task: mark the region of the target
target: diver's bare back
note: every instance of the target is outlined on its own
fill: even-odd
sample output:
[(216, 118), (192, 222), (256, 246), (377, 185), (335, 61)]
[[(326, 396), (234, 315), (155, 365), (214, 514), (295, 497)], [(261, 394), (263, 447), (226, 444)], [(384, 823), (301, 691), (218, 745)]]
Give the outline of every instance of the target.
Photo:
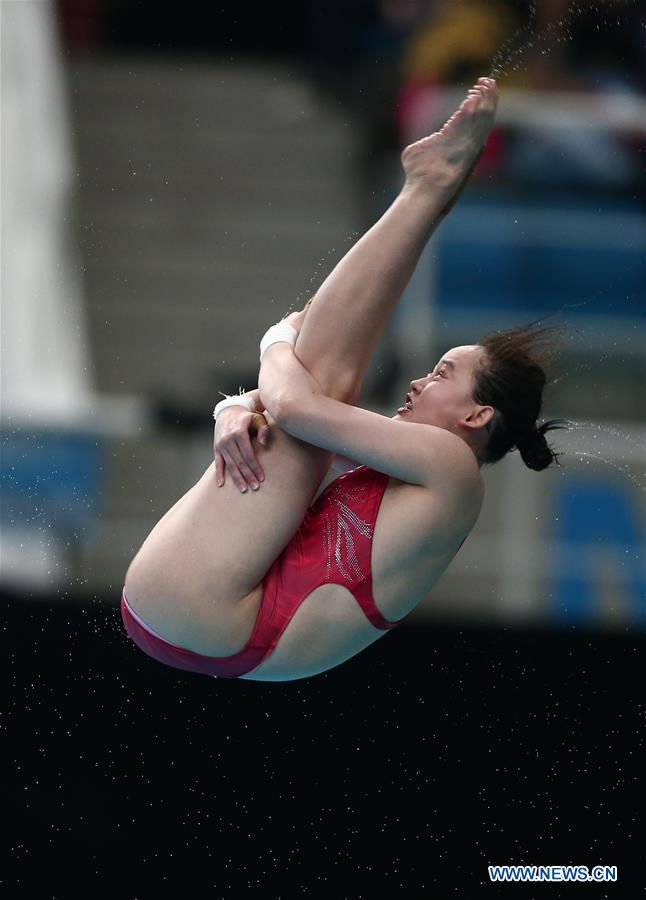
[[(462, 543), (477, 521), (484, 494), (483, 482), (474, 457), (466, 491), (463, 469), (459, 475), (448, 463), (442, 488), (431, 488), (409, 484), (390, 478), (382, 499), (375, 526), (371, 555), (373, 598), (378, 609), (388, 621), (398, 621), (414, 609), (425, 599), (455, 556)], [(348, 588), (338, 584), (325, 584), (310, 593), (296, 611), (272, 653), (251, 672), (240, 677), (252, 680), (286, 680), (318, 674), (351, 658), (386, 633), (371, 624)], [(249, 634), (257, 614), (262, 596), (262, 584), (242, 602), (249, 605)]]

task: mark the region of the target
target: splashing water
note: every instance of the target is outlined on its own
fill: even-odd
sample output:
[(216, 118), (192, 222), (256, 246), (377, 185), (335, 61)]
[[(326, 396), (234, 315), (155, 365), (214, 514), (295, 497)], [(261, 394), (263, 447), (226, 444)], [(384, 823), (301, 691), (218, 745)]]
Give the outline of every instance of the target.
[(602, 462), (612, 467), (620, 472), (632, 482), (634, 483), (639, 490), (646, 493), (646, 481), (642, 482), (638, 477), (633, 474), (627, 466), (623, 466), (605, 457), (579, 450), (575, 450), (572, 454), (578, 457), (588, 457), (596, 461)]
[(531, 2), (529, 8), (529, 21), (514, 32), (510, 37), (506, 39), (498, 50), (494, 55), (491, 62), (490, 77), (498, 81), (503, 77), (508, 74), (506, 70), (514, 57), (524, 52), (524, 49), (533, 48), (533, 42), (531, 39), (524, 44), (519, 48), (515, 48), (514, 44), (521, 40), (523, 36), (529, 32), (533, 36), (537, 10), (537, 2)]
[[(630, 459), (633, 446), (639, 451), (637, 462), (643, 465), (646, 461), (646, 440), (640, 441), (613, 427), (591, 422), (581, 422), (571, 421), (565, 431), (569, 433), (580, 432), (595, 432), (592, 437), (597, 438), (604, 433), (614, 437), (613, 448), (616, 455), (619, 449), (620, 459), (634, 465), (635, 461)], [(595, 452), (591, 452), (588, 445), (584, 451), (573, 445), (568, 447), (563, 451), (565, 456), (585, 457), (596, 462), (601, 462), (615, 469), (630, 480), (640, 491), (646, 492), (646, 471), (642, 472), (643, 480), (631, 470), (630, 465), (618, 461), (616, 457), (610, 458), (598, 448), (594, 448)], [(618, 446), (617, 438), (625, 442), (623, 447)], [(625, 449), (627, 443), (631, 448), (627, 453)]]
[(643, 441), (637, 440), (626, 433), (607, 425), (591, 422), (580, 422), (568, 420), (570, 425), (575, 427), (566, 429), (569, 431), (576, 431), (593, 429), (624, 440), (638, 449), (642, 454), (646, 453), (646, 446)]
[[(490, 76), (498, 81), (508, 75), (510, 71), (520, 71), (522, 62), (521, 58), (527, 50), (536, 48), (543, 57), (549, 56), (556, 44), (565, 43), (571, 39), (570, 28), (576, 18), (583, 13), (597, 13), (602, 11), (602, 7), (594, 3), (580, 4), (576, 2), (570, 3), (564, 13), (557, 19), (549, 24), (540, 32), (535, 31), (538, 4), (538, 0), (533, 0), (529, 6), (529, 21), (514, 32), (501, 46), (492, 58)], [(607, 15), (619, 8), (635, 7), (637, 0), (607, 0), (603, 5), (603, 12)], [(521, 69), (527, 72), (527, 64)]]

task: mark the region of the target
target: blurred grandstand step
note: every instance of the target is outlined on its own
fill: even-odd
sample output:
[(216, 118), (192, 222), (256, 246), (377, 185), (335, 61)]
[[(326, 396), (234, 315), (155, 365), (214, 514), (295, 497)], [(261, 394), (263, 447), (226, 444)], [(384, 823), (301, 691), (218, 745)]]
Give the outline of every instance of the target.
[(102, 442), (102, 477), (90, 519), (82, 523), (64, 571), (79, 592), (118, 591), (128, 564), (155, 523), (201, 476), (212, 460), (212, 410), (220, 394), (255, 387), (258, 369), (258, 341), (267, 326), (306, 301), (353, 240), (356, 229), (355, 130), (342, 108), (334, 107), (285, 64), (190, 62), (120, 56), (72, 60), (67, 71), (78, 186), (75, 215), (77, 239), (81, 247), (94, 385), (99, 393), (140, 395), (146, 408), (136, 434), (108, 437)]
[(78, 399), (72, 404), (68, 402), (57, 407), (56, 396), (37, 396), (19, 395), (13, 399), (15, 405), (10, 404), (4, 397), (0, 413), (0, 434), (4, 449), (13, 434), (35, 430), (58, 434), (64, 432), (101, 437), (131, 437), (150, 425), (150, 410), (148, 402), (140, 395), (115, 394), (93, 394)]
[(258, 336), (291, 307), (305, 302), (350, 243), (357, 225), (354, 168), (356, 137), (345, 114), (325, 101), (287, 66), (206, 62), (179, 65), (169, 61), (120, 57), (73, 61), (68, 72), (78, 167), (78, 235), (84, 250), (86, 297), (98, 389), (164, 393), (174, 387), (186, 394), (208, 374), (231, 363), (256, 378)]

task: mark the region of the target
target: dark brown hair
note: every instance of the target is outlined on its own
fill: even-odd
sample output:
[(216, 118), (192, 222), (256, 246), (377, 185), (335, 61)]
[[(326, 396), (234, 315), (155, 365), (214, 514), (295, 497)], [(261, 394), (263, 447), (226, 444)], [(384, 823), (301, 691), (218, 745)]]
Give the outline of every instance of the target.
[(500, 461), (510, 450), (517, 448), (525, 464), (533, 470), (540, 471), (555, 463), (559, 466), (558, 458), (561, 454), (554, 452), (547, 442), (545, 436), (547, 432), (567, 427), (569, 423), (564, 419), (549, 420), (536, 427), (542, 405), (544, 388), (550, 381), (550, 371), (558, 348), (554, 338), (563, 332), (564, 326), (538, 326), (536, 322), (531, 324), (489, 334), (478, 343), (485, 351), (482, 360), (475, 368), (473, 397), (478, 404), (494, 406), (495, 414), (486, 427), (490, 437), (480, 458), (482, 466)]

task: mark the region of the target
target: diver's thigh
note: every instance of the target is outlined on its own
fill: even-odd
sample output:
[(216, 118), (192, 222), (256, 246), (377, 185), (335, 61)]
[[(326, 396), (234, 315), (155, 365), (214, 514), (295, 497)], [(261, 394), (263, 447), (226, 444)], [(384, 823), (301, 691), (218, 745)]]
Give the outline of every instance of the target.
[(292, 438), (272, 422), (269, 442), (264, 448), (254, 440), (254, 448), (266, 476), (258, 491), (249, 490), (243, 495), (225, 472), (225, 486), (217, 487), (214, 462), (209, 466), (201, 478), (153, 528), (130, 565), (126, 576), (125, 589), (129, 602), (146, 623), (170, 640), (180, 642), (177, 637), (196, 627), (216, 626), (220, 616), (229, 612), (256, 588), (301, 523), (331, 460), (331, 454)]

